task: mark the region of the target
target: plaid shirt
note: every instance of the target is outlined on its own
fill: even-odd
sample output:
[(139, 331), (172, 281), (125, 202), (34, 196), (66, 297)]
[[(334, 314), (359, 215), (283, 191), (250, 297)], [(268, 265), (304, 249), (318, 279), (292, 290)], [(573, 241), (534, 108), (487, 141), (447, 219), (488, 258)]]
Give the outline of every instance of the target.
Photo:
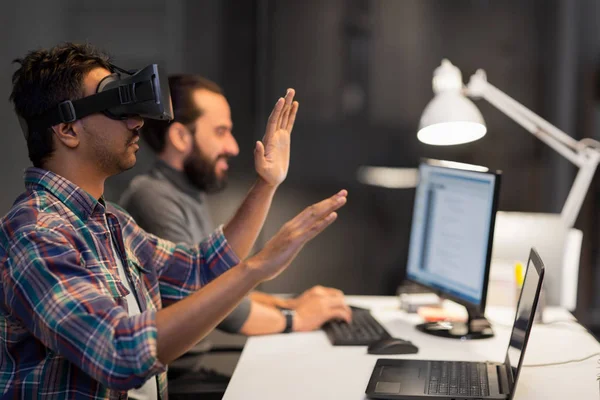
[[(166, 398), (166, 369), (157, 358), (156, 312), (163, 307), (189, 295), (239, 262), (220, 229), (196, 247), (164, 241), (142, 230), (129, 215), (116, 206), (99, 201), (66, 179), (46, 170), (31, 168), (25, 172), (26, 192), (19, 197), (10, 211), (0, 222), (0, 398), (103, 399), (126, 398), (128, 389), (141, 386), (144, 381), (158, 374), (158, 389), (162, 398)], [(120, 279), (111, 245), (111, 237), (134, 288), (142, 313), (129, 317), (125, 300), (128, 291)]]

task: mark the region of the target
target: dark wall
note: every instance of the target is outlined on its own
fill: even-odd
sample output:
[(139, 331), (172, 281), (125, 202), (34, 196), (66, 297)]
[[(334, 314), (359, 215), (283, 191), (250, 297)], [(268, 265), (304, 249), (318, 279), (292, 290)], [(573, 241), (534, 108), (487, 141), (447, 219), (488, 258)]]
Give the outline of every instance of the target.
[[(480, 164), (505, 171), (500, 209), (550, 211), (551, 206), (535, 188), (540, 186), (541, 144), (505, 116), (482, 101), (480, 105), (490, 132), (485, 140), (461, 147), (441, 149), (423, 145), (416, 140), (417, 125), (423, 108), (432, 97), (431, 80), (433, 69), (447, 56), (468, 75), (483, 67), (492, 82), (537, 112), (541, 112), (540, 88), (543, 84), (538, 77), (544, 70), (539, 48), (545, 37), (541, 25), (543, 7), (534, 2), (481, 3), (468, 1), (443, 2), (435, 1), (313, 1), (298, 2), (264, 1), (257, 4), (268, 16), (256, 30), (265, 29), (270, 35), (256, 46), (266, 48), (266, 62), (257, 80), (268, 94), (265, 98), (268, 106), (289, 87), (296, 87), (301, 108), (293, 136), (292, 162), (288, 179), (281, 189), (265, 228), (264, 237), (270, 237), (284, 221), (304, 206), (343, 187), (350, 190), (349, 202), (334, 225), (299, 256), (295, 268), (263, 288), (275, 291), (296, 291), (319, 282), (335, 285), (350, 293), (393, 293), (404, 272), (413, 194), (412, 190), (395, 191), (360, 185), (355, 178), (360, 165), (415, 166), (422, 155)], [(252, 170), (252, 152), (239, 156), (238, 165)], [(226, 42), (224, 51), (238, 54), (235, 42)], [(246, 63), (231, 65), (243, 71)]]
[[(504, 171), (500, 210), (512, 211), (560, 212), (576, 172), (572, 166), (506, 116), (484, 101), (477, 102), (488, 125), (488, 134), (482, 141), (451, 148), (429, 147), (418, 142), (415, 135), (422, 110), (432, 96), (430, 77), (445, 56), (463, 70), (465, 83), (478, 67), (486, 70), (490, 83), (577, 138), (595, 136), (592, 95), (586, 88), (593, 86), (595, 57), (599, 35), (593, 21), (598, 7), (591, 1), (420, 1), (256, 1), (255, 28), (246, 18), (242, 34), (224, 42), (224, 59), (235, 57), (236, 63), (227, 63), (225, 82), (248, 75), (248, 65), (254, 65), (256, 87), (235, 91), (237, 99), (244, 93), (245, 99), (232, 100), (235, 118), (240, 117), (236, 105), (248, 106), (246, 99), (256, 99), (252, 141), (247, 132), (237, 131), (244, 148), (252, 149), (253, 141), (261, 137), (262, 123), (274, 100), (288, 87), (296, 87), (301, 108), (293, 139), (292, 162), (288, 179), (281, 189), (264, 230), (266, 239), (288, 218), (305, 205), (344, 187), (350, 189), (350, 200), (340, 219), (298, 257), (295, 268), (263, 288), (275, 291), (296, 291), (318, 282), (336, 285), (351, 293), (391, 293), (403, 275), (413, 190), (387, 190), (358, 184), (355, 172), (360, 165), (413, 166), (423, 156), (480, 164)], [(590, 303), (592, 290), (589, 277), (594, 275), (597, 238), (595, 227), (587, 223), (595, 215), (589, 198), (577, 226), (584, 230), (585, 243), (580, 287), (589, 294), (582, 304)], [(252, 170), (251, 150), (237, 157), (238, 177)], [(248, 182), (243, 180), (237, 194), (243, 195)], [(235, 4), (229, 3), (224, 9), (236, 10)], [(220, 205), (227, 193), (218, 197)], [(255, 53), (246, 52), (253, 45)]]

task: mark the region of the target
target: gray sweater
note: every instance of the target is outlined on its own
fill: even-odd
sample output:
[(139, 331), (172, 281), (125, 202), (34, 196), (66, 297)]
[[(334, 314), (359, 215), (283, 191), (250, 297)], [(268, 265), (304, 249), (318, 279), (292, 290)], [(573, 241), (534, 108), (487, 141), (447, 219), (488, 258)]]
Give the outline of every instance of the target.
[[(188, 181), (183, 173), (172, 168), (159, 159), (148, 173), (135, 177), (119, 201), (120, 205), (127, 210), (139, 225), (145, 230), (162, 238), (175, 242), (198, 243), (212, 233), (215, 228), (209, 212), (205, 194), (196, 188)], [(250, 300), (246, 297), (216, 328), (231, 333), (238, 333), (250, 314)]]

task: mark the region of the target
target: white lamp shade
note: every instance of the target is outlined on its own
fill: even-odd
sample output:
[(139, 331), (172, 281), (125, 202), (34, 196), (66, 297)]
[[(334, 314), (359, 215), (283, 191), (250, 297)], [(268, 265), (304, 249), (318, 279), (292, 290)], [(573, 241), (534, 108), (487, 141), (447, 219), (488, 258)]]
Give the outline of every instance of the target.
[(422, 115), (417, 136), (420, 141), (427, 144), (436, 145), (453, 145), (471, 142), (480, 139), (485, 135), (487, 130), (482, 115), (473, 103), (459, 92), (453, 91), (443, 91), (435, 96), (426, 107)]

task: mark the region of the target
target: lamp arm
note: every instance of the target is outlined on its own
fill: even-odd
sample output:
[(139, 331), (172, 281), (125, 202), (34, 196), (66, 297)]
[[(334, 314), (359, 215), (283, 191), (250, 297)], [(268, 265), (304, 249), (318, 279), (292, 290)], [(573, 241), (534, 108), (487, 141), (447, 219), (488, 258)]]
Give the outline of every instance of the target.
[(557, 142), (569, 149), (571, 154), (576, 154), (584, 147), (577, 140), (542, 118), (494, 86), (488, 82), (484, 70), (478, 70), (471, 78), (467, 90), (467, 94), (471, 97), (482, 97), (531, 133), (546, 143), (567, 158), (576, 165), (579, 166), (577, 161), (555, 146)]
[(585, 149), (586, 159), (580, 167), (562, 210), (561, 213), (561, 218), (567, 227), (572, 228), (575, 223), (580, 210), (590, 185), (594, 177), (597, 167), (600, 162), (600, 152), (593, 149)]
[(465, 93), (471, 97), (482, 97), (542, 141), (548, 145), (579, 168), (578, 172), (561, 212), (561, 218), (564, 224), (569, 228), (573, 227), (582, 205), (600, 160), (600, 153), (597, 149), (587, 147), (536, 114), (492, 85), (488, 83), (484, 71), (480, 70), (472, 76)]
[[(552, 148), (576, 166), (581, 167), (583, 161), (576, 150), (577, 142), (575, 141), (564, 140), (561, 136), (551, 133), (534, 122), (518, 108), (510, 102), (505, 101), (504, 97), (508, 97), (488, 83), (489, 87), (482, 95), (482, 97), (527, 130), (532, 134)], [(526, 108), (518, 104), (516, 104), (522, 108)], [(514, 100), (510, 99), (514, 103), (516, 103)], [(567, 135), (569, 139), (573, 138)], [(558, 128), (554, 128), (559, 131)]]

